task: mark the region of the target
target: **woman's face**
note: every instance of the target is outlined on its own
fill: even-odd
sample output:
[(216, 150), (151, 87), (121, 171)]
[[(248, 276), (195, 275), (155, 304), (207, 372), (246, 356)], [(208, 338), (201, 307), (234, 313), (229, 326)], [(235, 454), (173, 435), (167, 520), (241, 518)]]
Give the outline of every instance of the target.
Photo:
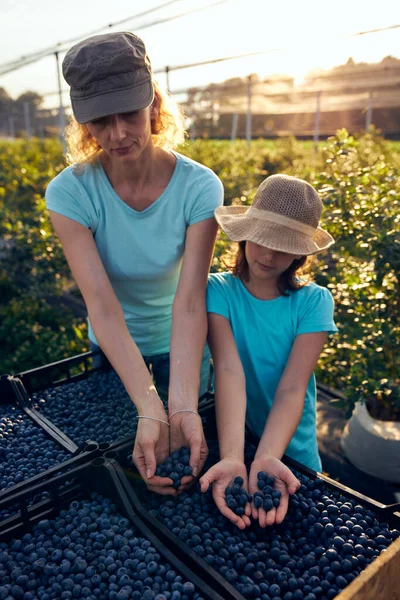
[(151, 136), (151, 120), (157, 115), (157, 101), (150, 106), (137, 111), (110, 115), (97, 119), (86, 124), (89, 133), (96, 139), (98, 143), (111, 159), (125, 162), (137, 159), (146, 148), (152, 143)]
[(277, 281), (282, 273), (288, 269), (294, 260), (301, 258), (301, 256), (273, 250), (247, 240), (245, 248), (245, 254), (249, 269), (249, 274), (258, 279), (274, 279)]

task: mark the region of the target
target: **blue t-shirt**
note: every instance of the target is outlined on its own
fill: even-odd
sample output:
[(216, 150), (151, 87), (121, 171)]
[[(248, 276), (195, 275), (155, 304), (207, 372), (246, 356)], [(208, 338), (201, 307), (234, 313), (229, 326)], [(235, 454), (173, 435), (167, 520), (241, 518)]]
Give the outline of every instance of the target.
[[(149, 356), (169, 352), (173, 301), (178, 283), (184, 251), (187, 228), (191, 225), (212, 217), (215, 209), (223, 203), (223, 186), (219, 179), (210, 169), (175, 152), (176, 166), (168, 186), (156, 201), (143, 211), (137, 211), (126, 204), (114, 190), (100, 162), (69, 166), (51, 181), (46, 192), (46, 202), (47, 208), (76, 221), (91, 230), (100, 256), (114, 291), (122, 307), (127, 326), (142, 355)], [(89, 339), (96, 343), (94, 334), (89, 322)]]
[[(332, 296), (327, 289), (311, 283), (296, 291), (272, 300), (260, 300), (251, 295), (241, 280), (230, 273), (216, 273), (210, 275), (207, 290), (207, 311), (221, 315), (230, 322), (245, 375), (247, 400), (246, 420), (250, 428), (258, 437), (262, 436), (278, 385), (289, 357), (296, 336), (300, 334), (325, 331), (333, 333), (337, 331), (333, 318), (334, 305)], [(315, 378), (313, 373), (308, 384), (302, 417), (285, 454), (315, 470), (321, 471), (321, 463), (318, 451), (316, 431), (316, 387)]]

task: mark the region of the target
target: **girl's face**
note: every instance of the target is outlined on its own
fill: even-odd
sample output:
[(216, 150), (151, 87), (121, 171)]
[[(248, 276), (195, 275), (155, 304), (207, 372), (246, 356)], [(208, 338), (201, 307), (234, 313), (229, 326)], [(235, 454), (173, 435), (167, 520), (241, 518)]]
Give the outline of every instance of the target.
[(245, 250), (245, 255), (249, 268), (249, 276), (261, 280), (273, 280), (277, 281), (282, 273), (287, 270), (295, 259), (300, 259), (301, 255), (295, 255), (270, 249), (250, 241), (246, 241)]
[(152, 105), (143, 109), (132, 112), (109, 115), (87, 123), (86, 126), (89, 132), (97, 141), (101, 147), (111, 159), (125, 162), (137, 159), (148, 145), (152, 143), (151, 138), (151, 119), (155, 118), (158, 108), (156, 98)]

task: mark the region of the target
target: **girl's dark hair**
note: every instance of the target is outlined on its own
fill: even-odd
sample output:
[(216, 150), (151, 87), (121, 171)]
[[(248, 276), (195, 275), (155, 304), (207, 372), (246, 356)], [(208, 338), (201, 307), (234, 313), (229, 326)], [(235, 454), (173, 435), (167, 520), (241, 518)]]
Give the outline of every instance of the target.
[[(304, 274), (311, 261), (309, 256), (303, 256), (299, 259), (294, 259), (288, 269), (282, 273), (278, 281), (278, 289), (281, 294), (286, 296), (288, 291), (297, 291), (306, 285), (310, 280), (310, 276), (305, 280), (299, 280), (298, 277)], [(227, 266), (232, 272), (234, 276), (238, 277), (244, 281), (248, 281), (249, 277), (247, 260), (245, 254), (246, 241), (240, 241), (238, 244), (238, 250), (232, 267)]]

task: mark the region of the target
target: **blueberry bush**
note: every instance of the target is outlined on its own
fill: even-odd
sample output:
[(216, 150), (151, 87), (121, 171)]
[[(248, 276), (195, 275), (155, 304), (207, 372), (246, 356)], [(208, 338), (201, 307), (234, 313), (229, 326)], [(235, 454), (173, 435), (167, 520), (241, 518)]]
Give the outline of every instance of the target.
[(44, 193), (47, 183), (65, 167), (60, 144), (55, 140), (34, 140), (29, 142), (20, 140), (13, 143), (0, 142), (0, 282), (0, 373), (14, 373), (46, 364), (89, 349), (85, 337), (85, 325), (77, 320), (70, 311), (60, 305), (60, 296), (65, 285), (70, 279), (69, 270), (63, 255), (61, 246), (52, 230), (45, 208)]
[(356, 401), (367, 401), (370, 412), (379, 419), (400, 420), (400, 355), (398, 351), (400, 337), (400, 165), (392, 160), (380, 138), (371, 133), (358, 140), (342, 131), (323, 148), (325, 166), (313, 181), (321, 194), (325, 206), (324, 223), (337, 242), (330, 253), (318, 265), (315, 281), (330, 288), (335, 300), (335, 317), (340, 334), (331, 338), (322, 356), (319, 378), (339, 389), (348, 397), (347, 413), (350, 414)]

